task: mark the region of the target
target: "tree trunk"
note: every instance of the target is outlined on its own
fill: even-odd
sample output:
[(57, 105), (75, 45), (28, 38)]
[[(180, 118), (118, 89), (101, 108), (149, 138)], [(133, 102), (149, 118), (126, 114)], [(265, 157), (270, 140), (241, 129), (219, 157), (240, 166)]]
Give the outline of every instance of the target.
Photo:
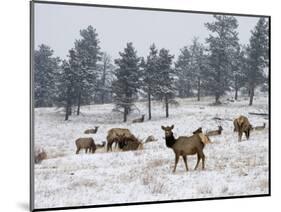
[(197, 87), (198, 85), (197, 97), (197, 101), (200, 101), (200, 93), (201, 87), (200, 76), (198, 79), (198, 83)]
[(81, 97), (81, 92), (80, 90), (78, 97), (78, 102), (77, 111), (77, 115), (81, 114), (80, 113)]
[(238, 98), (238, 88), (236, 86), (235, 91), (235, 100), (239, 99)]
[(151, 95), (149, 90), (148, 95), (148, 119), (151, 120)]
[(253, 85), (250, 89), (250, 99), (249, 104), (250, 106), (253, 105), (254, 89)]
[(126, 122), (127, 120), (127, 105), (126, 107), (125, 105), (124, 110), (123, 122)]
[(67, 103), (65, 110), (65, 121), (67, 121), (69, 117), (69, 106)]
[(169, 110), (168, 97), (169, 96), (165, 95), (165, 100), (166, 114), (166, 118), (170, 117), (169, 116)]
[(220, 104), (219, 97), (220, 99), (220, 96), (217, 92), (215, 95), (215, 104)]
[(70, 113), (71, 109), (70, 90), (72, 88), (68, 87), (67, 92), (67, 97), (65, 111), (65, 120), (66, 122), (71, 114)]

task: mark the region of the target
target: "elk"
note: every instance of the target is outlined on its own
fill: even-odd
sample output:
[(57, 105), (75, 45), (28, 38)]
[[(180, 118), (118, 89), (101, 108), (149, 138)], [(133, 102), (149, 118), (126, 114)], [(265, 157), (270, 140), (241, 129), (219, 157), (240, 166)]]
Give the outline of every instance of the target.
[(129, 151), (134, 150), (143, 149), (143, 143), (140, 141), (134, 136), (127, 137), (124, 135), (122, 135), (122, 139), (118, 144), (119, 148), (123, 150), (124, 151)]
[(35, 163), (39, 163), (43, 160), (47, 159), (47, 155), (46, 151), (42, 148), (38, 149), (35, 151), (35, 157), (34, 155), (35, 161)]
[(141, 115), (143, 116), (140, 118), (135, 119), (131, 122), (134, 123), (139, 123), (144, 122), (144, 119), (145, 115)]
[(95, 128), (93, 129), (88, 129), (84, 131), (84, 134), (96, 134), (98, 130), (99, 126), (95, 126)]
[(97, 149), (105, 147), (106, 142), (104, 141), (103, 140), (102, 144), (96, 144)]
[(198, 129), (193, 132), (193, 134), (203, 133), (202, 132), (202, 127), (199, 127)]
[(240, 116), (233, 121), (234, 127), (234, 132), (238, 132), (238, 141), (240, 142), (242, 138), (243, 133), (245, 133), (247, 140), (249, 139), (250, 135), (250, 131), (254, 129), (253, 128), (249, 121), (247, 117), (240, 115), (242, 116)]
[(174, 151), (175, 157), (175, 163), (173, 171), (174, 173), (176, 170), (177, 165), (180, 155), (183, 159), (185, 164), (186, 171), (188, 171), (187, 159), (187, 155), (192, 155), (197, 154), (197, 162), (195, 167), (195, 171), (196, 170), (198, 166), (201, 159), (202, 159), (202, 169), (204, 169), (205, 163), (205, 156), (203, 152), (204, 147), (205, 145), (202, 141), (201, 136), (200, 138), (199, 134), (195, 134), (189, 137), (185, 136), (181, 136), (176, 139), (174, 136), (172, 131), (174, 127), (174, 125), (170, 126), (172, 127), (166, 126), (168, 127), (161, 126), (162, 130), (166, 131), (165, 132), (165, 136), (166, 146)]
[(261, 126), (257, 126), (253, 128), (255, 131), (260, 131), (265, 129), (266, 123), (262, 123), (264, 124)]
[(208, 136), (212, 136), (221, 135), (223, 129), (222, 126), (218, 126), (218, 130), (215, 130), (206, 132), (207, 137)]
[(156, 138), (152, 135), (151, 135), (147, 137), (144, 142), (145, 143), (157, 141), (157, 139), (154, 139)]
[(112, 147), (113, 143), (119, 144), (117, 143), (121, 142), (124, 138), (125, 137), (129, 137), (133, 134), (127, 129), (123, 128), (113, 128), (108, 131), (107, 140), (107, 151), (111, 150), (112, 152)]
[(90, 152), (94, 153), (96, 149), (96, 146), (93, 138), (89, 137), (87, 138), (78, 138), (75, 142), (77, 148), (76, 153), (77, 154), (79, 154), (79, 152), (81, 149), (85, 149), (85, 153), (87, 153), (89, 149), (89, 154)]

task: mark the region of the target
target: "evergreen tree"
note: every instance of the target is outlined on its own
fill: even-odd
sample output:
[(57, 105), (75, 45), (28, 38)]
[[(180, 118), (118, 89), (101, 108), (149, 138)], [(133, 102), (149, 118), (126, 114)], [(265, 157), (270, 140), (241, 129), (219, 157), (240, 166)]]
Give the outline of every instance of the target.
[(265, 69), (268, 65), (269, 53), (268, 47), (269, 49), (269, 36), (268, 21), (264, 18), (260, 18), (258, 22), (253, 31), (251, 31), (252, 35), (251, 34), (250, 42), (249, 46), (247, 50), (248, 56), (247, 58), (248, 66), (249, 67), (246, 74), (247, 76), (247, 80), (250, 93), (250, 98), (249, 105), (253, 105), (253, 100), (255, 88), (266, 81), (265, 73)]
[(238, 40), (237, 34), (236, 30), (238, 26), (237, 20), (233, 16), (219, 15), (214, 15), (215, 21), (211, 23), (204, 24), (211, 33), (206, 41), (209, 45), (209, 68), (206, 74), (208, 77), (208, 88), (212, 91), (215, 96), (215, 102), (216, 104), (220, 103), (219, 99), (224, 93), (230, 89), (231, 69), (231, 53), (237, 44)]
[(54, 57), (53, 54), (53, 50), (48, 46), (44, 44), (40, 45), (38, 50), (35, 50), (34, 55), (34, 99), (35, 107), (49, 107), (53, 105), (54, 101), (55, 91), (56, 87), (55, 85), (56, 73), (58, 72), (59, 68), (60, 59), (58, 57)]
[(95, 30), (92, 26), (88, 26), (87, 29), (80, 30), (80, 36), (83, 38), (75, 41), (75, 49), (79, 62), (80, 67), (77, 71), (77, 81), (78, 85), (77, 90), (77, 116), (80, 112), (80, 108), (81, 104), (89, 104), (91, 101), (95, 90), (97, 86), (97, 81), (98, 73), (97, 62), (101, 60), (101, 54), (99, 44), (98, 35)]
[(113, 78), (112, 80), (112, 78), (114, 67), (111, 61), (112, 61), (110, 55), (105, 52), (102, 55), (101, 64), (98, 64), (99, 75), (97, 83), (97, 89), (96, 87), (95, 97), (94, 101), (101, 104), (108, 103), (112, 101), (112, 90), (111, 86)]
[(175, 76), (175, 71), (171, 67), (174, 56), (169, 54), (169, 50), (163, 48), (159, 51), (159, 55), (158, 64), (159, 66), (156, 74), (158, 83), (157, 83), (155, 91), (155, 96), (159, 98), (160, 100), (164, 100), (165, 109), (166, 113), (166, 117), (169, 117), (169, 105), (172, 101), (175, 96), (175, 90), (176, 92), (174, 76)]
[(115, 72), (116, 79), (112, 84), (114, 96), (114, 101), (117, 108), (122, 108), (123, 110), (124, 117), (123, 121), (126, 122), (127, 120), (127, 116), (131, 110), (132, 105), (137, 98), (137, 91), (140, 86), (139, 77), (140, 79), (139, 67), (140, 59), (137, 55), (137, 53), (133, 46), (132, 42), (127, 43), (126, 47), (123, 52), (119, 52), (120, 58), (115, 60), (115, 63), (118, 67)]
[(235, 93), (234, 99), (237, 100), (238, 98), (238, 93), (239, 89), (243, 87), (245, 85), (246, 77), (245, 73), (248, 68), (247, 67), (246, 59), (245, 56), (245, 52), (241, 47), (239, 44), (233, 53), (233, 55), (231, 65), (233, 77), (233, 85)]
[(188, 47), (186, 46), (180, 50), (180, 54), (175, 64), (175, 72), (177, 76), (178, 80), (176, 81), (176, 85), (178, 92), (179, 97), (182, 98), (188, 97), (192, 96), (192, 90), (191, 85), (193, 78), (191, 71), (191, 55)]
[(142, 79), (142, 87), (146, 94), (148, 101), (148, 118), (150, 121), (152, 116), (151, 113), (151, 104), (152, 96), (155, 92), (156, 87), (158, 79), (157, 75), (159, 67), (158, 62), (158, 56), (157, 54), (158, 52), (154, 43), (150, 47), (150, 51), (148, 56), (147, 57), (146, 64), (144, 60), (142, 62), (143, 66)]

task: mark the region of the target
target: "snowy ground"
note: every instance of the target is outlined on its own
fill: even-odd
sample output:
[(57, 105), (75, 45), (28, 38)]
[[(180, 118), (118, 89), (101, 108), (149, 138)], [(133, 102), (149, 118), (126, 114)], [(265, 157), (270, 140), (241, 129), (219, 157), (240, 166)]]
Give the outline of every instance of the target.
[[(252, 133), (249, 142), (243, 137), (242, 142), (238, 143), (238, 136), (233, 131), (233, 122), (227, 120), (218, 122), (211, 119), (215, 116), (232, 120), (240, 115), (246, 115), (254, 126), (261, 125), (265, 122), (268, 127), (268, 120), (261, 116), (248, 115), (248, 112), (268, 112), (267, 97), (260, 97), (255, 99), (254, 106), (248, 108), (248, 99), (217, 106), (210, 105), (214, 98), (204, 98), (200, 103), (192, 99), (179, 100), (180, 106), (170, 108), (170, 118), (166, 119), (164, 115), (164, 109), (161, 103), (153, 103), (153, 120), (135, 124), (129, 122), (126, 124), (122, 123), (122, 114), (112, 113), (112, 105), (95, 105), (82, 107), (82, 116), (72, 116), (70, 120), (65, 122), (61, 111), (54, 108), (41, 108), (35, 110), (35, 145), (43, 147), (48, 155), (48, 159), (39, 164), (35, 164), (35, 208), (58, 207), (91, 205), (136, 202), (199, 198), (262, 194), (268, 193), (268, 129)], [(164, 133), (161, 129), (161, 125), (175, 124), (174, 133), (176, 137), (182, 135), (191, 135), (192, 131), (202, 126), (204, 131), (216, 129), (221, 124), (224, 130), (221, 136), (211, 138), (214, 143), (206, 146), (204, 150), (206, 157), (205, 169), (193, 170), (196, 162), (196, 156), (188, 156), (188, 163), (190, 171), (186, 173), (182, 159), (180, 159), (176, 173), (171, 173), (174, 165), (174, 152), (165, 146)], [(100, 125), (99, 131), (93, 137), (96, 143), (101, 143), (106, 140), (107, 131), (114, 127), (124, 127), (130, 129), (139, 139), (144, 139), (151, 134), (159, 140), (144, 145), (144, 150), (125, 152), (116, 151), (109, 153), (99, 150), (94, 154), (85, 154), (82, 150), (79, 155), (74, 154), (76, 149), (74, 142), (78, 137), (85, 137), (84, 130), (95, 126)], [(138, 103), (141, 113), (146, 113), (146, 103)], [(141, 116), (134, 113), (130, 119)]]

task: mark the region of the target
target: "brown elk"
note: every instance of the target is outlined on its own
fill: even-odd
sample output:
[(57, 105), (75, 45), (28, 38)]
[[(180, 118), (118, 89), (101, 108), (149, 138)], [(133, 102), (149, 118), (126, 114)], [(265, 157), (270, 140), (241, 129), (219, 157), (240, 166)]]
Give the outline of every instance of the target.
[(95, 128), (93, 129), (88, 129), (83, 132), (86, 134), (96, 134), (98, 130), (99, 126), (95, 126)]
[(157, 141), (157, 139), (152, 135), (151, 135), (147, 137), (144, 142), (145, 143)]
[(129, 137), (133, 134), (127, 129), (123, 128), (113, 128), (108, 131), (107, 140), (107, 151), (111, 150), (112, 152), (112, 147), (113, 143), (119, 144), (117, 143), (121, 142), (124, 138), (125, 137)]
[(264, 124), (261, 126), (257, 126), (253, 128), (255, 131), (260, 131), (265, 129), (266, 123), (262, 123)]
[(247, 140), (249, 139), (250, 135), (250, 131), (254, 129), (253, 128), (249, 121), (247, 117), (240, 115), (242, 116), (240, 116), (233, 121), (234, 127), (234, 132), (238, 132), (238, 141), (240, 142), (242, 138), (243, 133), (245, 133)]
[(139, 123), (144, 122), (144, 119), (145, 115), (142, 115), (142, 117), (137, 119), (135, 119), (131, 122), (134, 123)]
[(222, 126), (218, 126), (218, 130), (215, 130), (206, 132), (207, 137), (208, 136), (212, 136), (221, 135), (223, 129)]
[(85, 149), (85, 153), (87, 153), (89, 149), (89, 153), (94, 153), (96, 150), (96, 146), (93, 138), (89, 137), (87, 138), (78, 138), (75, 142), (77, 148), (76, 153), (77, 154), (79, 154), (79, 152), (81, 149)]
[(168, 127), (161, 126), (161, 127), (165, 132), (165, 136), (166, 146), (169, 148), (173, 149), (173, 150), (175, 154), (175, 163), (173, 171), (174, 172), (176, 171), (176, 167), (180, 156), (182, 156), (183, 159), (185, 164), (186, 171), (188, 171), (187, 159), (187, 155), (192, 155), (197, 154), (197, 162), (195, 167), (195, 171), (196, 170), (198, 166), (201, 159), (202, 159), (202, 169), (204, 169), (205, 163), (205, 156), (203, 152), (204, 147), (205, 145), (198, 134), (195, 134), (189, 137), (185, 136), (181, 136), (176, 139), (173, 134), (172, 130), (174, 127), (174, 125), (170, 126), (172, 127), (166, 126)]
[(103, 140), (102, 144), (96, 144), (97, 149), (105, 147), (106, 142), (104, 141)]
[(143, 149), (143, 143), (140, 141), (134, 136), (127, 137), (123, 135), (122, 134), (122, 139), (118, 144), (119, 148), (123, 150), (124, 151), (130, 151), (134, 150)]

